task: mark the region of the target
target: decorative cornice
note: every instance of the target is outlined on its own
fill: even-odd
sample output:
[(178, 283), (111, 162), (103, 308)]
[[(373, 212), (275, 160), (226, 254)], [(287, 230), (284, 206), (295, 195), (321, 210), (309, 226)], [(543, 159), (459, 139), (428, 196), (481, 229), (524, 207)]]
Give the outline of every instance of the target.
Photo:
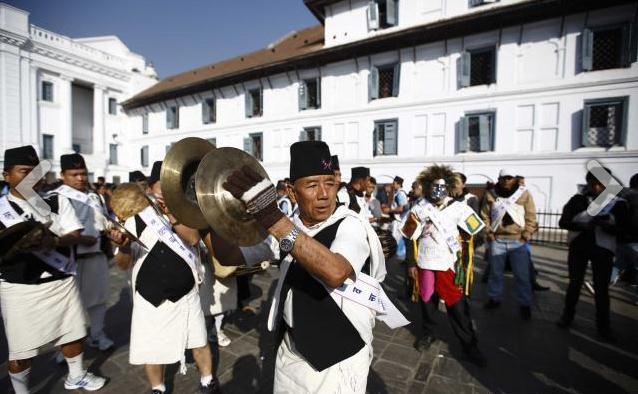
[(15, 34), (5, 30), (0, 29), (0, 42), (19, 47), (23, 47), (28, 40), (28, 38), (21, 36)]

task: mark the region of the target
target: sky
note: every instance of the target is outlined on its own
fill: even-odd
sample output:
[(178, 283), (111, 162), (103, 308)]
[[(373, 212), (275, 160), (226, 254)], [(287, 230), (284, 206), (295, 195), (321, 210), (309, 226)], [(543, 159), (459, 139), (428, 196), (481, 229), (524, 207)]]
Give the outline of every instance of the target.
[(108, 35), (117, 35), (132, 51), (140, 54), (153, 63), (160, 79), (201, 66), (262, 48), (293, 30), (298, 30), (320, 23), (305, 6), (302, 0), (60, 0), (0, 0), (29, 12), (30, 23), (54, 32), (74, 38)]

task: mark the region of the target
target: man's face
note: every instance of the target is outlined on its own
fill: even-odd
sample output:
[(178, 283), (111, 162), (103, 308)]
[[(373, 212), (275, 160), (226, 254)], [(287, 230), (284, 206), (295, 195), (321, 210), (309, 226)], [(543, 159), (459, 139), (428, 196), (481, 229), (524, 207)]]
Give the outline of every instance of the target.
[(15, 189), (15, 188), (34, 168), (34, 166), (22, 165), (15, 165), (5, 171), (3, 171), (3, 175), (4, 179), (9, 185), (11, 189)]
[(430, 201), (438, 205), (443, 202), (445, 198), (448, 194), (446, 185), (445, 180), (439, 179), (430, 183), (427, 189), (427, 196)]
[(514, 188), (514, 187), (517, 183), (518, 182), (516, 178), (511, 176), (502, 176), (504, 177), (499, 177), (499, 178), (498, 182), (501, 187), (506, 190), (510, 190)]
[(64, 184), (73, 188), (77, 190), (84, 191), (86, 190), (88, 183), (88, 174), (86, 169), (72, 169), (68, 170), (61, 171), (61, 176)]
[(601, 194), (605, 189), (604, 185), (601, 183), (595, 180), (588, 182), (587, 185), (589, 191), (593, 196), (597, 196)]
[(376, 188), (376, 184), (371, 183), (373, 182), (368, 182), (368, 184), (366, 188), (366, 191), (369, 196), (371, 196), (373, 195)]
[(414, 181), (416, 182), (413, 182), (411, 190), (413, 196), (416, 198), (422, 197), (423, 191), (422, 185), (418, 182)]
[(324, 221), (334, 212), (336, 205), (336, 196), (337, 192), (335, 179), (335, 175), (316, 175), (302, 178), (295, 181), (292, 187), (293, 195), (298, 204), (300, 212), (300, 217), (305, 224), (312, 225)]
[(393, 180), (392, 186), (393, 190), (397, 191), (397, 190), (401, 189), (401, 185), (398, 182), (394, 181)]
[(370, 183), (370, 177), (368, 176), (364, 178), (359, 178), (351, 182), (351, 186), (356, 190), (359, 192), (366, 191), (368, 186)]

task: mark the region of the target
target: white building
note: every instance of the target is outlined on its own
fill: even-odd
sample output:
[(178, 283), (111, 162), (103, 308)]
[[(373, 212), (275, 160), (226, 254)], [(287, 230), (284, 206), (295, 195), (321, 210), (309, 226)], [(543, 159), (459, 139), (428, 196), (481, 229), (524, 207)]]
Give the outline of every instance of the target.
[(83, 154), (92, 177), (105, 176), (110, 180), (127, 180), (129, 170), (124, 161), (125, 155), (130, 154), (124, 144), (126, 131), (131, 129), (129, 117), (123, 112), (119, 103), (157, 82), (155, 71), (142, 56), (132, 52), (115, 36), (74, 39), (60, 35), (30, 24), (28, 12), (0, 2), (0, 155), (8, 148), (29, 144), (34, 145), (42, 158), (52, 160), (55, 172), (59, 171), (59, 155), (76, 151)]

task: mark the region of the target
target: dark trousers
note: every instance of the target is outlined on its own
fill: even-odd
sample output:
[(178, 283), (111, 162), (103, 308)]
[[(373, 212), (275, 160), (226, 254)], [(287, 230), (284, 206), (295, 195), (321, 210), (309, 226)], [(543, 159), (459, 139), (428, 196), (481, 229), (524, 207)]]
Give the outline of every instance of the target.
[[(464, 296), (460, 301), (450, 306), (446, 306), (448, 320), (456, 337), (460, 342), (464, 349), (467, 349), (478, 342), (476, 336), (471, 320), (469, 306), (467, 300)], [(419, 298), (420, 307), (421, 307), (423, 333), (424, 336), (433, 336), (434, 315), (438, 302), (438, 297), (434, 296), (428, 303)]]
[(596, 245), (592, 242), (579, 242), (570, 244), (568, 259), (569, 279), (569, 283), (566, 295), (563, 319), (570, 323), (573, 319), (575, 314), (575, 309), (581, 290), (583, 284), (588, 262), (591, 261), (595, 294), (596, 316), (597, 326), (598, 330), (607, 330), (609, 327), (610, 302), (608, 289), (613, 263), (614, 254), (610, 251)]

